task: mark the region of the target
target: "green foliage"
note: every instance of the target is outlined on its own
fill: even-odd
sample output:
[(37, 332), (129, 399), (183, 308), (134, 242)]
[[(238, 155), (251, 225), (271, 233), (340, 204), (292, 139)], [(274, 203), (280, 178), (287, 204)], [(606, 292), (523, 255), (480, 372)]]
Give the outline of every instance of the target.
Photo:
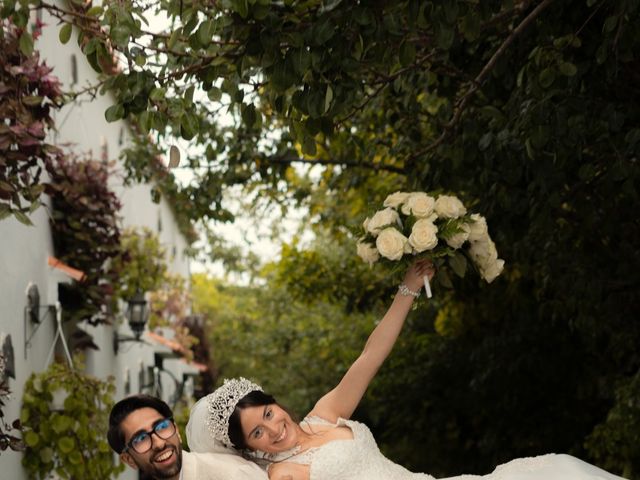
[(97, 324), (108, 322), (113, 300), (114, 287), (119, 280), (119, 272), (107, 266), (108, 261), (117, 257), (121, 253), (120, 238), (120, 231), (117, 214), (120, 208), (120, 203), (115, 194), (110, 190), (109, 183), (110, 174), (108, 165), (96, 160), (59, 157), (56, 162), (51, 162), (46, 166), (50, 179), (45, 190), (52, 200), (51, 226), (56, 257), (74, 268), (84, 272), (85, 278), (66, 289), (62, 301), (65, 313), (76, 320)]
[[(550, 451), (572, 453), (582, 458), (586, 456), (581, 444), (592, 425), (598, 422), (607, 400), (590, 379), (598, 369), (597, 363), (586, 359), (582, 344), (573, 340), (574, 334), (565, 326), (542, 319), (533, 320), (525, 311), (509, 318), (494, 318), (494, 325), (488, 325), (484, 311), (467, 299), (461, 325), (441, 336), (431, 332), (431, 317), (409, 325), (390, 358), (388, 367), (380, 372), (366, 402), (375, 434), (388, 455), (413, 470), (431, 472), (436, 477), (466, 472), (487, 473), (497, 465), (513, 458), (530, 456)], [(414, 454), (413, 442), (421, 445), (420, 455)], [(401, 414), (389, 415), (390, 406)]]
[[(131, 51), (128, 42), (149, 35), (139, 19), (146, 15), (146, 6), (132, 4), (126, 9), (110, 5), (94, 12), (110, 34), (95, 29), (92, 23), (71, 13), (63, 19), (78, 26), (79, 38), (92, 65), (97, 51), (112, 48), (133, 59), (123, 71), (113, 72), (104, 87), (114, 93), (117, 102), (105, 112), (108, 119), (130, 118), (138, 124), (142, 133), (157, 131), (159, 135), (180, 136), (199, 146), (188, 160), (198, 179), (181, 193), (192, 198), (191, 218), (220, 217), (219, 196), (223, 186), (256, 181), (276, 187), (278, 180), (289, 181), (288, 168), (292, 162), (332, 164), (375, 170), (409, 173), (438, 130), (458, 118), (452, 97), (467, 98), (470, 75), (479, 72), (488, 54), (478, 54), (479, 49), (490, 52), (507, 39), (510, 24), (522, 20), (528, 12), (521, 6), (512, 9), (497, 2), (479, 4), (451, 2), (441, 6), (412, 1), (387, 2), (354, 8), (346, 2), (335, 2), (328, 7), (319, 2), (263, 5), (260, 1), (237, 9), (234, 4), (156, 3), (150, 7), (171, 19), (166, 31), (150, 37), (150, 43), (140, 42)], [(144, 171), (150, 163), (141, 143), (139, 155), (126, 155), (135, 171)], [(217, 103), (193, 102), (194, 94), (199, 92)], [(22, 12), (24, 5), (8, 3), (5, 13)], [(232, 114), (232, 123), (215, 121), (222, 111)], [(372, 112), (378, 117), (374, 124), (366, 119)], [(571, 73), (568, 60), (562, 62), (564, 71)], [(462, 64), (471, 71), (462, 74)]]
[(253, 279), (259, 272), (261, 265), (261, 259), (254, 251), (244, 251), (240, 246), (232, 244), (228, 241), (220, 236), (214, 225), (210, 228), (206, 229), (206, 240), (200, 250), (200, 257), (203, 262), (221, 262), (226, 274), (231, 272), (249, 275), (250, 283), (253, 283)]
[(321, 395), (336, 385), (350, 364), (360, 352), (375, 317), (369, 314), (345, 314), (340, 307), (320, 299), (310, 303), (295, 301), (287, 291), (272, 284), (262, 287), (235, 287), (199, 274), (193, 276), (194, 312), (207, 318), (219, 379), (242, 375), (252, 378), (260, 383), (280, 401), (298, 415), (305, 415)]
[(587, 447), (602, 464), (609, 468), (617, 468), (624, 466), (622, 475), (630, 479), (633, 473), (640, 471), (640, 466), (637, 462), (640, 457), (639, 447), (640, 441), (640, 374), (636, 374), (634, 378), (626, 378), (621, 381), (615, 393), (615, 404), (609, 412), (605, 421), (597, 426), (588, 438), (586, 443)]
[(3, 120), (0, 126), (0, 220), (12, 216), (26, 225), (32, 225), (28, 215), (42, 204), (40, 199), (45, 187), (40, 180), (44, 165), (58, 159), (62, 154), (59, 149), (45, 141), (47, 131), (53, 127), (53, 121), (50, 114), (51, 109), (59, 107), (62, 93), (59, 82), (51, 73), (52, 69), (40, 61), (38, 53), (33, 51), (33, 40), (31, 35), (23, 28), (9, 21), (0, 20), (0, 63), (3, 67), (0, 71), (0, 116)]
[(109, 272), (118, 272), (118, 282), (115, 286), (114, 300), (119, 299), (125, 302), (139, 292), (148, 293), (150, 314), (148, 325), (151, 330), (163, 326), (172, 326), (176, 333), (176, 340), (186, 348), (186, 353), (190, 356), (189, 346), (194, 343), (195, 339), (189, 335), (188, 329), (177, 324), (186, 318), (190, 299), (183, 278), (168, 272), (168, 261), (166, 249), (162, 246), (157, 235), (148, 228), (131, 228), (125, 230), (120, 237), (120, 245), (118, 253), (109, 267)]
[[(333, 236), (325, 231), (318, 231), (313, 248), (301, 249), (296, 241), (289, 245), (283, 244), (280, 261), (266, 267), (265, 271), (270, 273), (270, 282), (290, 294), (296, 299), (309, 304), (319, 301), (343, 307), (347, 313), (353, 311), (370, 311), (374, 305), (371, 301), (383, 292), (391, 293), (395, 287), (389, 283), (389, 273), (381, 269), (372, 269), (361, 261), (355, 254), (353, 238)], [(379, 307), (383, 306), (381, 301)]]
[(185, 318), (180, 324), (180, 326), (187, 329), (189, 334), (194, 341), (191, 342), (190, 349), (191, 354), (194, 361), (207, 366), (207, 370), (201, 371), (199, 376), (194, 383), (194, 398), (200, 398), (213, 391), (214, 383), (214, 374), (213, 363), (211, 360), (211, 346), (208, 337), (209, 337), (205, 322), (203, 322), (201, 317), (196, 315), (192, 315)]
[(185, 279), (179, 275), (165, 273), (160, 282), (150, 294), (150, 316), (149, 327), (152, 328), (169, 325), (185, 318), (189, 308), (190, 298), (189, 293), (185, 285)]
[(138, 292), (146, 292), (158, 290), (161, 286), (167, 273), (166, 251), (161, 245), (158, 236), (148, 228), (130, 228), (124, 230), (120, 237), (120, 254), (114, 258), (110, 268), (119, 273), (118, 281), (115, 287), (115, 295), (123, 301), (130, 299)]
[(26, 428), (24, 439), (27, 446), (23, 460), (23, 464), (32, 478), (44, 479), (53, 475), (65, 479), (93, 478), (104, 480), (116, 477), (125, 467), (118, 463), (114, 464), (114, 457), (106, 440), (106, 431), (108, 423), (108, 413), (113, 403), (112, 397), (115, 389), (111, 379), (103, 381), (87, 375), (64, 364), (54, 363), (44, 373), (32, 374), (25, 385), (21, 419)]

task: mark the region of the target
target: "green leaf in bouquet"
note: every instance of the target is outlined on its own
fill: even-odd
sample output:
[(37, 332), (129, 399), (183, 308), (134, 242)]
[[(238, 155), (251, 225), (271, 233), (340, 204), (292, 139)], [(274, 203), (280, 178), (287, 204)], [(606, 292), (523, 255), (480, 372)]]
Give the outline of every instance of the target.
[(420, 219), (413, 215), (409, 215), (405, 216), (403, 215), (402, 214), (400, 222), (404, 224), (402, 225), (401, 225), (406, 236), (410, 235), (414, 225)]
[(444, 268), (440, 268), (437, 272), (435, 277), (440, 285), (446, 288), (451, 289), (453, 288), (453, 284), (451, 280), (450, 276), (448, 272), (448, 269)]
[(439, 245), (437, 249), (432, 255), (435, 258), (444, 258), (453, 256), (456, 252), (457, 251), (453, 248), (448, 246), (440, 245)]
[(465, 278), (464, 277), (466, 273), (467, 264), (467, 260), (465, 256), (460, 251), (456, 251), (454, 255), (449, 258), (449, 265), (455, 274), (461, 278)]
[(438, 228), (438, 238), (448, 239), (462, 231), (461, 225), (469, 221), (467, 217), (463, 217), (455, 219), (447, 219), (441, 223), (437, 222)]

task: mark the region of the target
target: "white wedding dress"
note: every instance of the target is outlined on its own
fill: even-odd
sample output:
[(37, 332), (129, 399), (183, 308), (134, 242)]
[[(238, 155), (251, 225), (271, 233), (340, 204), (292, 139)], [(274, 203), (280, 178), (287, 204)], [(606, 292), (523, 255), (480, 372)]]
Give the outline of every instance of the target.
[[(310, 480), (435, 480), (432, 476), (422, 473), (413, 473), (384, 457), (378, 448), (374, 438), (367, 426), (355, 421), (340, 419), (336, 426), (346, 426), (352, 430), (353, 440), (336, 440), (291, 456), (282, 457), (278, 460), (310, 466)], [(490, 474), (482, 476), (472, 475), (463, 475), (446, 479), (448, 480), (470, 480), (474, 479), (495, 480), (620, 480), (621, 478), (571, 456), (562, 454), (549, 454), (536, 457), (517, 459), (499, 466)], [(303, 421), (312, 427), (313, 424), (330, 424), (326, 420), (316, 417), (310, 417)]]

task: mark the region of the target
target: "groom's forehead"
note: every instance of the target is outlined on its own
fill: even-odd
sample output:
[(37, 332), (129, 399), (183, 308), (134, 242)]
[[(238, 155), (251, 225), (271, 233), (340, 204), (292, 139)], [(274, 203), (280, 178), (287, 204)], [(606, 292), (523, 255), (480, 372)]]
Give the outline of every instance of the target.
[(125, 437), (126, 438), (141, 430), (147, 431), (152, 429), (155, 423), (164, 418), (157, 410), (149, 407), (145, 407), (133, 411), (121, 422), (121, 430)]

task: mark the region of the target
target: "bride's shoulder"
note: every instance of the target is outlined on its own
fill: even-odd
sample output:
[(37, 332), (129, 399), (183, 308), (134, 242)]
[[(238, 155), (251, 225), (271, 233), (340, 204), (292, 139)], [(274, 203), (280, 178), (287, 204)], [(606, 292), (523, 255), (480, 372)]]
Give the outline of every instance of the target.
[(332, 428), (336, 426), (336, 422), (317, 414), (312, 411), (305, 416), (303, 420), (299, 422), (299, 426), (305, 431), (309, 434), (309, 430), (313, 430), (319, 427), (323, 429)]
[(305, 416), (303, 421), (312, 421), (316, 423), (336, 424), (340, 417), (332, 410), (328, 408), (320, 401), (318, 401), (311, 411)]
[(299, 423), (302, 424), (318, 424), (331, 425), (335, 425), (336, 422), (333, 422), (325, 418), (318, 415), (310, 414), (306, 416), (305, 416), (303, 420)]
[(272, 463), (268, 469), (269, 480), (308, 480), (310, 472), (309, 465), (297, 464), (289, 462)]

